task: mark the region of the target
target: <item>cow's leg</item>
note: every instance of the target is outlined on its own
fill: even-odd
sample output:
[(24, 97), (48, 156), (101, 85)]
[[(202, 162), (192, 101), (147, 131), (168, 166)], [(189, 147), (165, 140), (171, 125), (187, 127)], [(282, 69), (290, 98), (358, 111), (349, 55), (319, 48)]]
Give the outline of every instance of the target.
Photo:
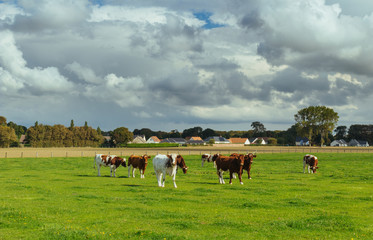
[(308, 173), (310, 173), (310, 165), (307, 165)]
[(176, 172), (173, 176), (173, 179), (174, 187), (177, 188), (176, 181), (175, 182), (176, 178)]
[(202, 168), (204, 165), (204, 159), (202, 159)]
[(100, 171), (100, 166), (101, 165), (97, 164), (98, 174), (98, 176), (101, 176)]
[(217, 174), (219, 179), (219, 183), (222, 184), (220, 173), (219, 169), (218, 171), (217, 169)]
[(132, 177), (135, 178), (135, 169), (136, 168), (132, 167)]
[(165, 181), (166, 175), (166, 171), (165, 169), (162, 173), (162, 187), (165, 187)]
[(303, 173), (305, 173), (306, 163), (307, 162), (303, 161)]
[(241, 185), (243, 185), (242, 178), (242, 171), (238, 173), (239, 180)]
[(237, 178), (235, 173), (232, 174), (233, 179), (236, 179)]
[(131, 169), (131, 165), (128, 165), (128, 178), (130, 178)]
[(140, 169), (140, 172), (141, 176), (140, 174), (141, 178), (145, 178), (144, 174), (145, 170), (144, 169)]
[(233, 173), (230, 171), (230, 179), (229, 184), (232, 184)]

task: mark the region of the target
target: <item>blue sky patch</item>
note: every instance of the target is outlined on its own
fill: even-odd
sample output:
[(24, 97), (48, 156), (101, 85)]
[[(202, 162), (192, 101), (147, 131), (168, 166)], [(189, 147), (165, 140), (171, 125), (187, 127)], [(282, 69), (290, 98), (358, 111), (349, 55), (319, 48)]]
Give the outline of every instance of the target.
[(213, 13), (204, 11), (202, 12), (196, 12), (192, 14), (196, 17), (196, 18), (205, 22), (205, 23), (206, 24), (201, 27), (205, 29), (210, 29), (215, 28), (224, 27), (224, 25), (215, 23), (211, 21), (210, 16), (211, 18), (212, 14)]

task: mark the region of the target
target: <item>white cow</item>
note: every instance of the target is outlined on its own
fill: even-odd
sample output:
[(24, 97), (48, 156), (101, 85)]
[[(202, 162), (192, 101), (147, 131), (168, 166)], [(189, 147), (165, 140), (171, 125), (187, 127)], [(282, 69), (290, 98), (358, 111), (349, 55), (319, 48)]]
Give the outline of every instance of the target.
[(126, 167), (126, 159), (124, 158), (118, 157), (114, 155), (108, 155), (100, 154), (96, 154), (94, 162), (94, 167), (97, 166), (98, 172), (98, 176), (101, 176), (100, 172), (100, 168), (101, 166), (110, 167), (110, 175), (111, 177), (113, 172), (114, 177), (116, 177), (115, 172), (116, 174), (116, 169), (121, 165), (124, 167)]
[(178, 188), (177, 187), (175, 180), (178, 166), (182, 168), (184, 173), (184, 175), (187, 171), (187, 167), (183, 158), (181, 155), (174, 154), (168, 155), (163, 155), (159, 154), (154, 157), (153, 161), (153, 165), (159, 187), (164, 187), (165, 185), (165, 181), (166, 173), (171, 176), (173, 177), (174, 188)]

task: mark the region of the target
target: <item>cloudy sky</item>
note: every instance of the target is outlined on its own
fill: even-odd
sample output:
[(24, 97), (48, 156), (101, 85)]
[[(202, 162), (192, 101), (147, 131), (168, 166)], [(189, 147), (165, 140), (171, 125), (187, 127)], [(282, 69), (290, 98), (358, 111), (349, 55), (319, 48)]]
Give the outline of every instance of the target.
[(139, 128), (169, 131), (175, 129), (182, 130), (196, 126), (218, 130), (250, 130), (252, 121), (260, 121), (269, 130), (285, 130), (294, 124), (294, 115), (298, 110), (313, 105), (322, 105), (333, 108), (340, 116), (338, 125), (373, 124), (373, 0), (228, 0), (181, 0), (177, 1), (157, 0), (100, 0), (8, 0), (0, 2), (0, 115), (15, 123), (29, 127), (36, 122), (49, 125), (60, 124), (68, 126), (72, 118), (77, 126), (82, 126), (86, 120), (91, 127), (109, 130), (124, 126), (132, 130)]

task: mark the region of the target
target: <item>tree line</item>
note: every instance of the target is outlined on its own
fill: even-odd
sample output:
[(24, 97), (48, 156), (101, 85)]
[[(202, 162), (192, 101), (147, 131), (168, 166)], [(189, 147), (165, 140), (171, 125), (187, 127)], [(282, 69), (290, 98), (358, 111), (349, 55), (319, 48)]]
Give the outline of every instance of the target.
[[(351, 125), (349, 129), (345, 126), (339, 126), (334, 130), (340, 116), (333, 109), (322, 106), (312, 106), (299, 110), (294, 116), (295, 124), (285, 131), (273, 131), (267, 130), (261, 122), (257, 121), (251, 123), (251, 129), (244, 131), (219, 131), (208, 128), (204, 129), (198, 126), (184, 130), (180, 132), (176, 129), (169, 132), (161, 131), (154, 131), (148, 128), (136, 129), (132, 132), (123, 126), (108, 132), (103, 132), (100, 128), (94, 129), (85, 122), (84, 126), (78, 127), (74, 125), (74, 121), (72, 119), (69, 128), (59, 124), (51, 126), (40, 124), (36, 121), (34, 126), (28, 128), (11, 122), (7, 123), (6, 118), (0, 115), (0, 147), (18, 146), (18, 141), (21, 135), (26, 135), (26, 141), (32, 147), (113, 147), (122, 146), (133, 140), (133, 135), (144, 135), (147, 139), (152, 136), (156, 136), (160, 139), (171, 138), (183, 138), (199, 136), (203, 139), (213, 136), (221, 136), (227, 138), (247, 138), (266, 137), (270, 139), (270, 144), (277, 145), (294, 145), (297, 136), (308, 138), (312, 145), (327, 145), (336, 139), (343, 139), (347, 141), (354, 139), (368, 141), (369, 145), (373, 145), (373, 125)], [(110, 136), (109, 141), (105, 141), (105, 136)]]

